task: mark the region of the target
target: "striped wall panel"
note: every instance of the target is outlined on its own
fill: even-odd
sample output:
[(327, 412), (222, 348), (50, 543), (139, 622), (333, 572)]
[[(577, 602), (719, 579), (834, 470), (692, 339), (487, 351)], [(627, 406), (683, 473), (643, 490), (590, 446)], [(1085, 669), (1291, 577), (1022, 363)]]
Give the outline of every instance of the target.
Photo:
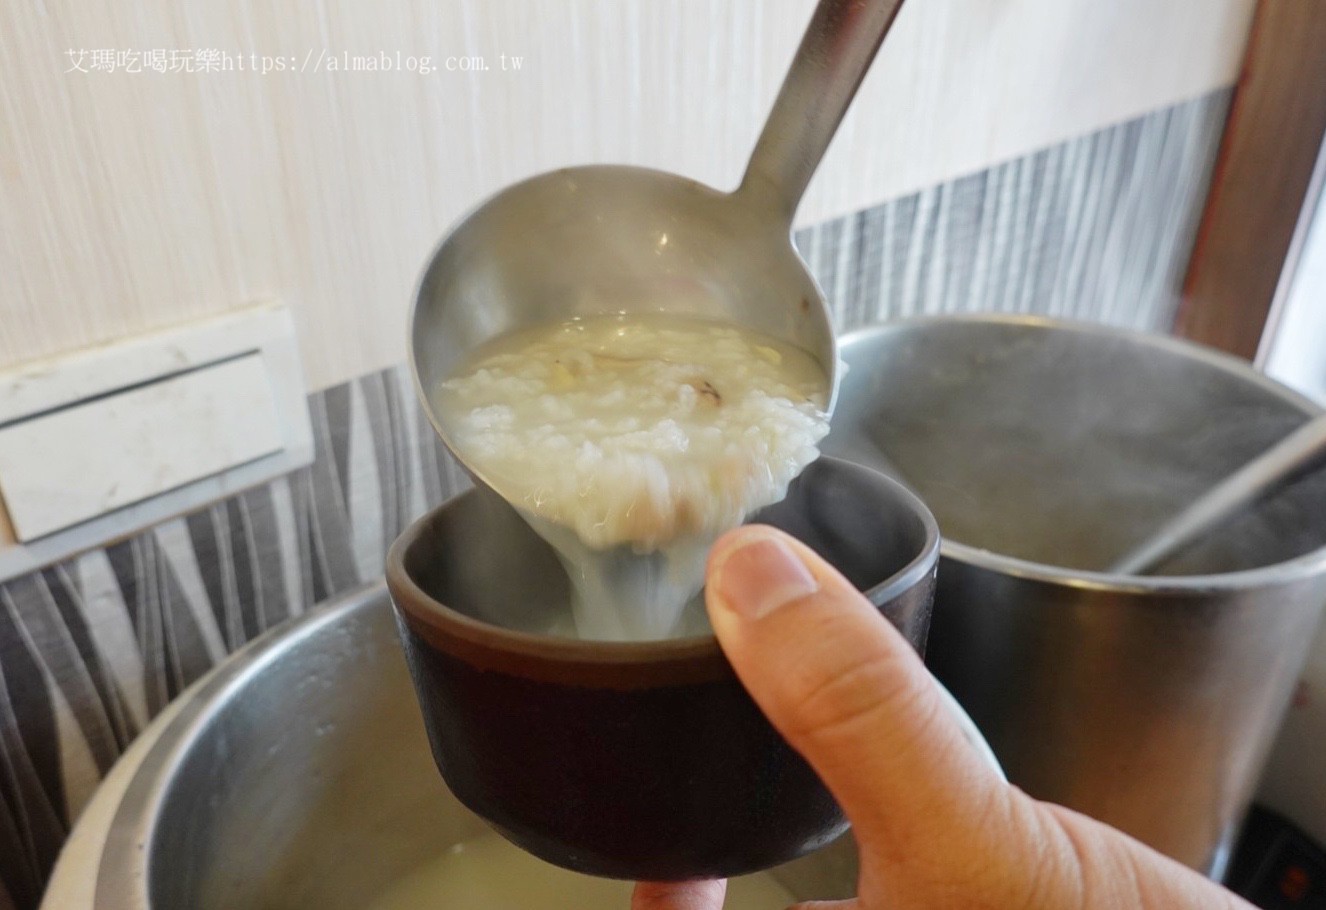
[[(381, 574), (386, 547), (411, 519), (463, 488), (467, 480), (442, 449), (417, 404), (405, 368), (393, 368), (310, 396), (317, 455), (312, 466), (121, 542), (0, 585), (0, 910), (34, 909), (45, 880), (73, 820), (120, 752), (161, 707), (235, 648), (327, 598)], [(829, 298), (839, 329), (911, 314), (987, 310), (1055, 315), (1163, 331), (1173, 322), (1178, 284), (1229, 98), (1223, 91), (799, 233), (796, 240)]]
[(872, 322), (913, 315), (981, 311), (1042, 314), (1158, 331), (1170, 330), (1182, 277), (1228, 103), (1228, 93), (1221, 92), (1135, 120), (852, 215), (798, 232), (796, 239), (833, 308), (840, 331)]
[(316, 452), (310, 467), (107, 547), (0, 586), (0, 908), (33, 908), (71, 823), (120, 752), (157, 712), (198, 677), (247, 641), (331, 596), (381, 575), (387, 546), (411, 520), (468, 483), (441, 446), (418, 405), (408, 373), (397, 367), (310, 396)]

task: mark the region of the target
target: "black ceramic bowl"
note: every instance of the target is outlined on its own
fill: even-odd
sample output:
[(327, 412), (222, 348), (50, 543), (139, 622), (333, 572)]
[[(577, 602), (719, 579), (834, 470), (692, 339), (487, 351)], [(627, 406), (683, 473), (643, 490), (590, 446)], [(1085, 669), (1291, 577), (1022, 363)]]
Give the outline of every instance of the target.
[[(599, 876), (660, 881), (743, 874), (789, 861), (837, 837), (847, 826), (841, 811), (813, 771), (770, 725), (740, 684), (713, 636), (642, 643), (590, 642), (534, 632), (566, 609), (567, 578), (552, 552), (509, 507), (476, 490), (460, 496), (419, 520), (397, 540), (388, 557), (387, 579), (435, 761), (446, 783), (463, 803), (524, 849), (556, 865)], [(919, 651), (927, 634), (940, 543), (935, 521), (919, 499), (883, 474), (825, 457), (806, 469), (783, 502), (762, 512), (757, 519), (786, 530), (822, 554), (867, 595)]]

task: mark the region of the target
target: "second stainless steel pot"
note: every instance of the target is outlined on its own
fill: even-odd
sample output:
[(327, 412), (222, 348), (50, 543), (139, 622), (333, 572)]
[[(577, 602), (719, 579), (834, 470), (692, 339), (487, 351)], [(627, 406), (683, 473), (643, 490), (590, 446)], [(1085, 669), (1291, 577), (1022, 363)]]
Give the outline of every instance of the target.
[(841, 342), (848, 368), (826, 451), (868, 462), (883, 456), (928, 503), (945, 538), (927, 662), (982, 728), (1012, 780), (1036, 796), (1068, 805), (1117, 826), (1195, 868), (1219, 875), (1233, 828), (1238, 824), (1297, 677), (1326, 595), (1326, 474), (1295, 483), (1147, 579), (1095, 572), (1216, 481), (1318, 412), (1313, 405), (1232, 358), (1170, 339), (1091, 326), (1018, 318), (974, 317), (915, 320), (867, 329)]

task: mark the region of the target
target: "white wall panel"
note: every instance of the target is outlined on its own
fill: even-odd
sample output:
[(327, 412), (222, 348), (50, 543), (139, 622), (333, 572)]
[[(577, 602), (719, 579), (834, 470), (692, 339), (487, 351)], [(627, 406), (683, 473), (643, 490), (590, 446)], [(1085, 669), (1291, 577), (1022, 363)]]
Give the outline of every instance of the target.
[[(670, 168), (720, 186), (733, 186), (812, 6), (811, 0), (316, 0), (307, 3), (35, 0), (0, 7), (0, 367), (279, 296), (296, 312), (310, 385), (322, 387), (402, 359), (407, 299), (423, 257), (445, 227), (481, 197), (514, 180), (551, 167), (590, 161), (621, 161)], [(1253, 4), (1247, 0), (910, 0), (814, 184), (798, 220), (804, 225), (860, 208), (1232, 83)], [(68, 72), (75, 60), (91, 70), (95, 50), (144, 54), (158, 48), (196, 62), (201, 52), (267, 56), (285, 69), (272, 72)], [(344, 54), (430, 57), (434, 73), (327, 72), (325, 60)], [(484, 55), (491, 70), (465, 74), (444, 69), (451, 55)], [(499, 70), (502, 53), (523, 57), (520, 72)]]

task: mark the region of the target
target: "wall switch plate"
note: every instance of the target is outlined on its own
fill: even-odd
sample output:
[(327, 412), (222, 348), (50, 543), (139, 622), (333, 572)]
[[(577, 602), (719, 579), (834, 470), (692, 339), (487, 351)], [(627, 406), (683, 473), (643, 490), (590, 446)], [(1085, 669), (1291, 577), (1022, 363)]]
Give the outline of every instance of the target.
[(265, 304), (215, 318), (0, 372), (0, 497), (5, 511), (0, 526), (0, 581), (108, 542), (310, 463), (313, 455), (311, 427), (291, 316), (284, 307)]

